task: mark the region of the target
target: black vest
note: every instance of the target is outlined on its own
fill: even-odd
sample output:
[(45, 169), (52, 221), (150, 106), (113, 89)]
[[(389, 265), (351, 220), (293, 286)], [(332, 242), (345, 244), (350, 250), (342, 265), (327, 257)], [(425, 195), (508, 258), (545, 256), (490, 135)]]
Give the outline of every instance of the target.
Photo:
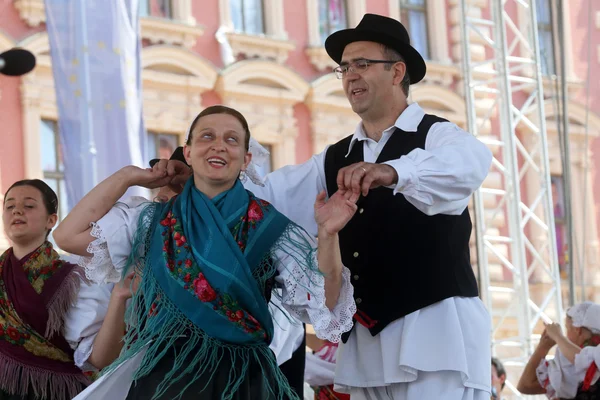
[[(374, 337), (390, 323), (415, 311), (454, 296), (478, 297), (478, 287), (470, 262), (469, 242), (472, 226), (467, 208), (461, 215), (426, 215), (410, 204), (402, 194), (393, 195), (390, 188), (376, 188), (357, 201), (358, 210), (351, 220), (339, 234), (342, 262), (351, 271), (358, 318), (368, 318), (370, 332)], [(399, 158), (417, 148), (424, 149), (427, 134), (432, 124), (446, 120), (426, 114), (415, 132), (405, 132), (397, 128), (384, 147), (376, 162), (381, 163)], [(363, 161), (363, 143), (355, 143), (350, 153), (346, 158), (352, 136), (350, 136), (329, 147), (325, 159), (325, 175), (329, 197), (337, 190), (337, 173), (343, 167)], [(341, 338), (346, 342), (350, 331)]]

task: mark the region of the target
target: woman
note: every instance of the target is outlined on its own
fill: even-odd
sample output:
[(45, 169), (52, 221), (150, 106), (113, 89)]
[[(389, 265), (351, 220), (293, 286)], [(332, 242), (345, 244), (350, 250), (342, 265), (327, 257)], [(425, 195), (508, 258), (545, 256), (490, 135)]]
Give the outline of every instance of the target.
[[(568, 309), (565, 322), (567, 335), (563, 334), (560, 325), (556, 323), (548, 324), (536, 349), (526, 366), (517, 386), (518, 390), (524, 394), (545, 394), (550, 399), (567, 399), (590, 400), (600, 399), (600, 383), (597, 363), (600, 359), (600, 305), (590, 302), (583, 302)], [(553, 360), (545, 360), (546, 355), (556, 344), (557, 350)]]
[[(325, 193), (320, 194), (314, 207), (319, 228), (319, 250), (317, 256), (311, 237), (267, 203), (245, 191), (238, 177), (248, 166), (252, 157), (248, 150), (250, 134), (245, 118), (238, 111), (222, 106), (212, 106), (199, 114), (190, 127), (184, 152), (186, 160), (193, 168), (193, 177), (188, 179), (181, 194), (166, 203), (149, 203), (136, 200), (110, 207), (134, 184), (151, 188), (174, 184), (174, 176), (161, 161), (150, 171), (131, 166), (119, 171), (92, 190), (73, 210), (55, 232), (55, 240), (64, 250), (84, 256), (94, 255), (84, 263), (89, 276), (110, 281), (132, 270), (139, 276), (139, 285), (132, 299), (122, 354), (107, 370), (103, 383), (95, 386), (100, 390), (113, 396), (122, 389), (128, 399), (168, 398), (221, 399), (280, 399), (297, 398), (278, 368), (274, 355), (268, 346), (273, 334), (273, 323), (267, 306), (275, 283), (283, 287), (282, 305), (295, 316), (313, 324), (320, 336), (337, 342), (344, 331), (351, 329), (355, 308), (348, 270), (341, 265), (337, 233), (357, 210), (352, 193), (340, 192), (325, 203)], [(131, 380), (138, 382), (129, 388)]]
[(3, 221), (5, 232), (13, 245), (0, 256), (0, 400), (40, 400), (71, 399), (89, 383), (82, 371), (73, 364), (73, 351), (64, 336), (66, 314), (77, 297), (83, 277), (80, 268), (61, 259), (47, 238), (57, 221), (58, 200), (53, 190), (40, 179), (18, 181), (11, 186), (5, 194), (3, 206)]

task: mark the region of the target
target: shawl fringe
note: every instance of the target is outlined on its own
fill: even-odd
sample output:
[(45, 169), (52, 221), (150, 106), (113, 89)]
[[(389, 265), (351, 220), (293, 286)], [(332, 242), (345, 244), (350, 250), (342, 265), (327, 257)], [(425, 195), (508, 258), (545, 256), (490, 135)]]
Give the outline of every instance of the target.
[[(270, 397), (278, 400), (299, 399), (289, 386), (285, 377), (278, 367), (274, 354), (266, 343), (257, 345), (234, 345), (222, 342), (209, 336), (187, 319), (161, 289), (154, 276), (146, 275), (138, 288), (138, 292), (143, 292), (146, 297), (134, 297), (128, 312), (135, 325), (130, 325), (124, 339), (125, 348), (120, 357), (102, 371), (103, 375), (110, 373), (118, 366), (145, 348), (145, 354), (141, 363), (133, 377), (134, 382), (149, 374), (166, 353), (166, 348), (171, 348), (180, 337), (188, 337), (186, 344), (180, 349), (172, 369), (162, 380), (151, 400), (160, 399), (170, 386), (175, 385), (182, 387), (180, 394), (174, 398), (178, 400), (182, 398), (185, 391), (204, 374), (211, 374), (218, 369), (221, 360), (225, 357), (229, 358), (233, 364), (238, 360), (242, 360), (239, 372), (232, 368), (229, 375), (229, 380), (223, 388), (220, 400), (232, 400), (248, 372), (251, 359), (262, 371), (263, 381)], [(184, 364), (191, 354), (195, 355), (190, 363)]]
[(64, 319), (70, 307), (75, 305), (82, 280), (85, 284), (89, 284), (89, 280), (87, 279), (83, 268), (79, 266), (75, 266), (71, 272), (66, 277), (48, 303), (47, 307), (48, 315), (48, 319), (44, 336), (50, 338), (57, 334), (62, 334), (64, 326)]
[(83, 374), (63, 374), (48, 370), (32, 367), (21, 363), (1, 353), (0, 354), (0, 386), (6, 391), (11, 394), (22, 396), (26, 396), (31, 389), (37, 398), (44, 399), (63, 399), (67, 397), (73, 398), (90, 383)]

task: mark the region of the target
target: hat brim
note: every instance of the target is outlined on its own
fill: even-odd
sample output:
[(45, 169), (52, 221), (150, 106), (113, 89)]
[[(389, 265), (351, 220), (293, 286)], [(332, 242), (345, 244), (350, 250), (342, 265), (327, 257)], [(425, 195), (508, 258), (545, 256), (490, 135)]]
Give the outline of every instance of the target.
[(399, 52), (402, 56), (405, 62), (410, 79), (411, 84), (417, 83), (424, 78), (426, 71), (426, 64), (419, 52), (410, 45), (384, 33), (366, 30), (362, 29), (358, 30), (354, 29), (347, 29), (335, 32), (328, 37), (325, 42), (325, 48), (328, 54), (336, 63), (340, 64), (345, 47), (351, 43), (361, 41), (370, 41), (382, 44), (391, 48)]

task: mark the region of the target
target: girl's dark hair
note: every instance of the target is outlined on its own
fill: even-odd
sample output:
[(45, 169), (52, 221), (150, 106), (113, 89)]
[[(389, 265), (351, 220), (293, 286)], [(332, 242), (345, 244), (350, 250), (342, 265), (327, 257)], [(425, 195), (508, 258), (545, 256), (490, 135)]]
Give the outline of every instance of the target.
[(234, 117), (239, 121), (243, 128), (246, 134), (245, 139), (245, 148), (247, 152), (249, 148), (250, 136), (250, 132), (248, 124), (244, 116), (238, 111), (232, 108), (226, 106), (220, 105), (215, 105), (206, 108), (195, 118), (190, 127), (188, 137), (186, 141), (186, 145), (190, 146), (193, 131), (199, 119), (203, 117), (208, 115), (219, 114), (225, 114), (230, 115)]
[(56, 214), (58, 210), (58, 199), (56, 194), (44, 181), (37, 179), (30, 179), (26, 180), (21, 180), (16, 182), (6, 191), (5, 196), (5, 201), (10, 190), (16, 187), (25, 186), (29, 186), (33, 187), (37, 189), (41, 192), (43, 201), (46, 208), (48, 214)]

